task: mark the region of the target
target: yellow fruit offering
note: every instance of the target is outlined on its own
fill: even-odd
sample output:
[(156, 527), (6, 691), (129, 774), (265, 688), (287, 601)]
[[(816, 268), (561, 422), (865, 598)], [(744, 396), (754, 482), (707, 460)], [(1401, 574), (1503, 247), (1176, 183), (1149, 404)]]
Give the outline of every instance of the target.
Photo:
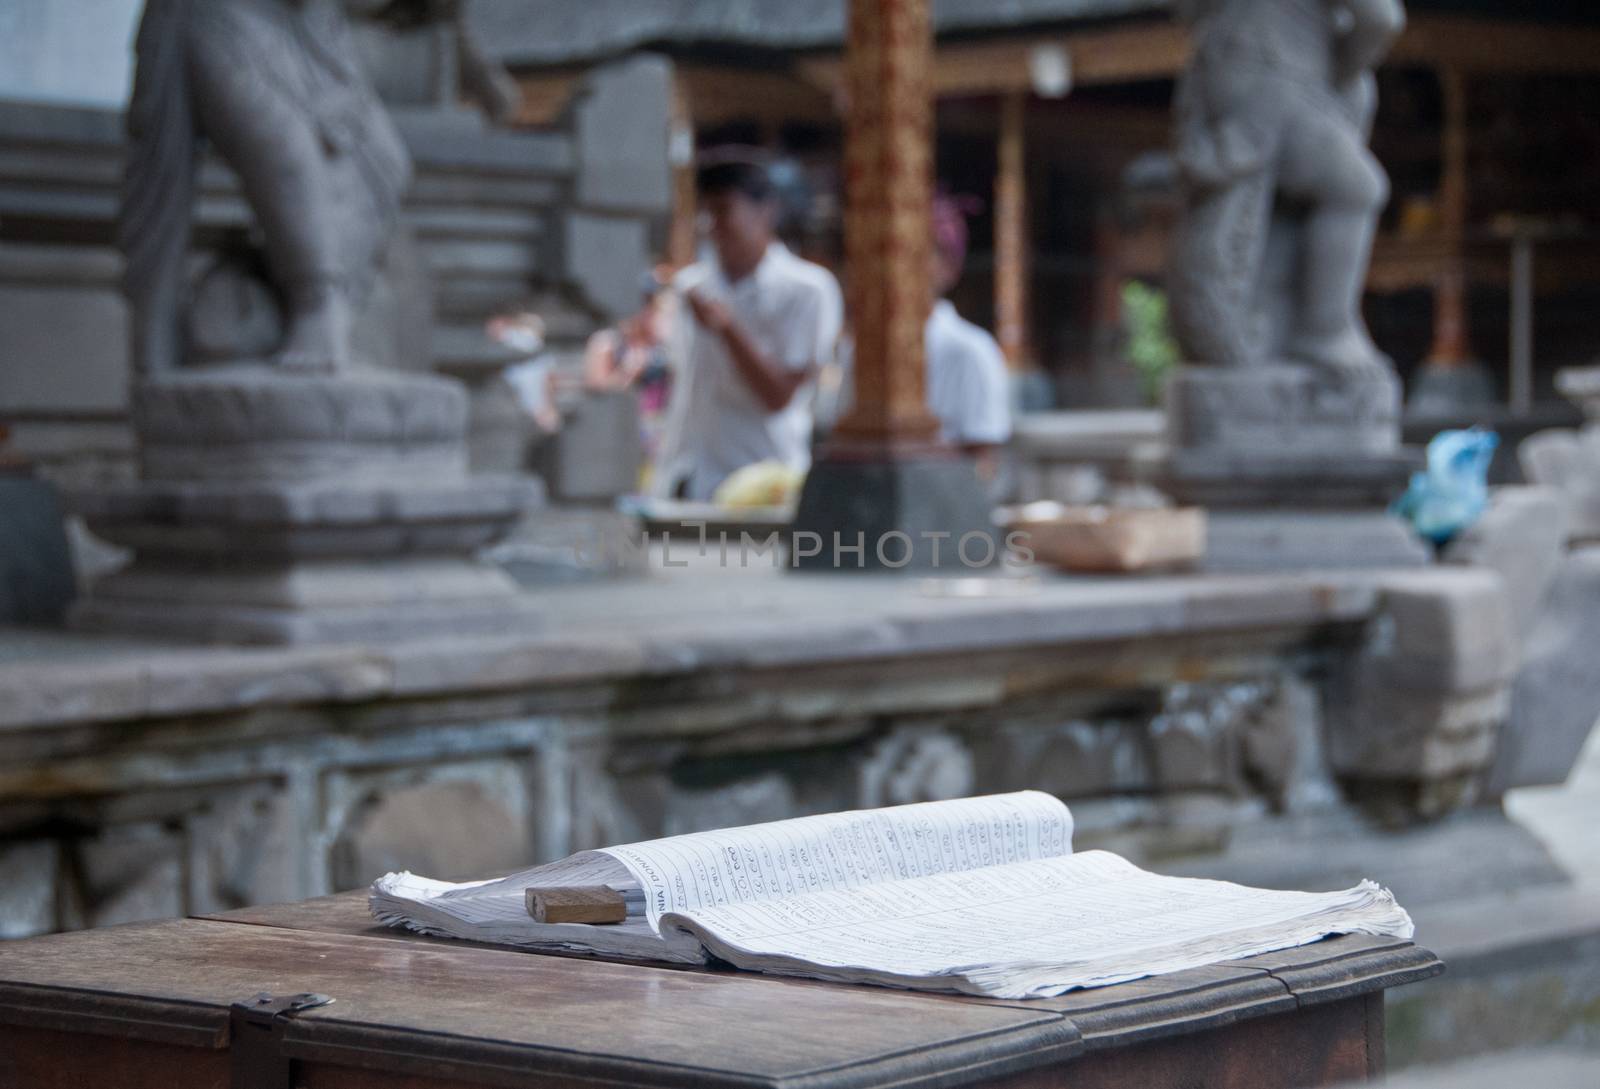
[(806, 474), (776, 461), (764, 461), (740, 469), (727, 478), (714, 492), (713, 503), (723, 507), (741, 509), (790, 506), (796, 499)]

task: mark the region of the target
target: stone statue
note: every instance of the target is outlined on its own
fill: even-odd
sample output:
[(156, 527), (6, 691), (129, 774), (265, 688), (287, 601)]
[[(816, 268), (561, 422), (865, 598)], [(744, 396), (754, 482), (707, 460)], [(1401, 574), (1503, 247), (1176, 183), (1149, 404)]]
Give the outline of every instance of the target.
[(130, 141), (118, 238), (126, 256), (125, 288), (134, 309), (134, 364), (142, 377), (160, 376), (189, 361), (185, 339), (189, 237), (200, 151), (208, 144), (235, 170), (259, 228), (269, 273), (285, 318), (274, 361), (299, 371), (338, 371), (350, 362), (353, 311), (372, 283), (411, 176), (410, 156), (359, 65), (346, 17), (337, 0), (148, 0), (136, 43), (137, 71), (128, 117)]
[[(409, 315), (361, 305), (378, 278), (382, 258), (404, 242), (399, 209), (412, 172), (411, 158), (362, 69), (354, 36), (340, 0), (148, 0), (138, 37), (127, 168), (119, 229), (135, 326), (130, 417), (138, 441), (139, 480), (85, 491), (73, 503), (95, 535), (134, 552), (130, 565), (100, 580), (74, 610), (72, 622), (93, 629), (219, 642), (280, 643), (394, 639), (421, 632), (501, 631), (528, 618), (529, 608), (509, 576), (477, 556), (518, 522), (537, 494), (526, 479), (472, 476), (467, 457), (468, 400), (456, 381), (396, 368), (398, 350), (367, 346), (352, 360), (357, 309), (399, 330)], [(201, 149), (209, 145), (236, 173), (264, 251), (264, 276), (245, 261), (215, 266), (189, 290), (191, 224)], [(392, 295), (400, 260), (382, 270)]]
[(1390, 367), (1365, 330), (1360, 303), (1379, 213), (1387, 200), (1387, 175), (1366, 147), (1376, 107), (1375, 68), (1405, 25), (1402, 0), (1180, 0), (1180, 16), (1194, 26), (1195, 50), (1177, 93), (1177, 158), (1183, 183), (1186, 210), (1175, 244), (1172, 268), (1172, 313), (1180, 342), (1190, 362), (1236, 367), (1269, 363), (1310, 364), (1335, 384)]
[(1379, 214), (1387, 200), (1388, 178), (1367, 147), (1377, 103), (1375, 69), (1405, 25), (1402, 0), (1177, 0), (1178, 14), (1193, 27), (1193, 52), (1176, 97), (1176, 150), (1183, 206), (1171, 253), (1169, 311), (1186, 363), (1166, 385), (1166, 442), (1155, 483), (1177, 502), (1210, 509), (1206, 564), (1216, 570), (1294, 570), (1356, 566), (1411, 567), (1427, 562), (1432, 553), (1406, 524), (1386, 513), (1416, 468), (1417, 452), (1402, 445), (1402, 388), (1392, 364), (1372, 342), (1361, 315), (1361, 301)]

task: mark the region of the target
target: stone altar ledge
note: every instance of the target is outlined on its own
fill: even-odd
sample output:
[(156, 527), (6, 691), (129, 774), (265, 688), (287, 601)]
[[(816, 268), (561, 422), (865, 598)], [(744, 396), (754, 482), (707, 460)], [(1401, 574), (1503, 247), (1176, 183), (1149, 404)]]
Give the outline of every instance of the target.
[[(155, 714), (203, 713), (319, 701), (343, 702), (689, 673), (708, 668), (794, 668), (852, 661), (1214, 633), (1246, 629), (1302, 629), (1363, 621), (1374, 612), (1381, 589), (1373, 571), (1311, 576), (1189, 576), (1146, 579), (1082, 579), (1048, 576), (1021, 593), (1014, 587), (990, 596), (956, 596), (933, 581), (871, 575), (791, 577), (781, 572), (748, 572), (737, 576), (689, 572), (636, 582), (546, 588), (518, 599), (538, 601), (542, 632), (400, 639), (383, 646), (360, 639), (314, 647), (233, 648), (171, 645), (118, 635), (0, 628), (0, 730), (136, 719)], [(956, 580), (947, 587), (1014, 580)]]

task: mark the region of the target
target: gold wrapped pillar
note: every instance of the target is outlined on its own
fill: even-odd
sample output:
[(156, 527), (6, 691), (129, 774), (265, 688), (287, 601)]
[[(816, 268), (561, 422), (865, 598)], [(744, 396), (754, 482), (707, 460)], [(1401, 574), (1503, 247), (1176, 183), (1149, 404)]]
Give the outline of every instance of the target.
[(931, 75), (933, 40), (929, 0), (851, 0), (846, 58), (846, 278), (855, 335), (853, 406), (819, 454), (807, 478), (795, 520), (791, 557), (795, 568), (825, 571), (942, 569), (956, 575), (999, 560), (988, 498), (971, 461), (938, 441), (939, 424), (927, 406), (924, 337), (931, 306), (931, 202), (933, 189)]
[(853, 0), (850, 6), (846, 60), (847, 116), (845, 245), (851, 307), (855, 332), (854, 404), (851, 413), (838, 425), (837, 438), (852, 445), (925, 443), (937, 433), (937, 424), (926, 407), (924, 329), (931, 306), (930, 278), (932, 173), (931, 28), (928, 0)]
[(994, 206), (995, 222), (995, 308), (997, 337), (1009, 365), (1015, 370), (1025, 369), (1029, 360), (1028, 331), (1029, 312), (1028, 293), (1029, 263), (1027, 227), (1027, 193), (1025, 159), (1026, 92), (1012, 91), (1002, 98)]

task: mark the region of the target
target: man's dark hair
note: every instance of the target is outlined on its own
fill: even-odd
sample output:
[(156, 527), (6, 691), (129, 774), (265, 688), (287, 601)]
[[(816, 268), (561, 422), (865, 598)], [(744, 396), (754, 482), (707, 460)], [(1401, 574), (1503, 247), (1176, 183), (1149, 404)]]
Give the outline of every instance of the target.
[(765, 164), (749, 159), (730, 159), (705, 162), (697, 171), (696, 186), (701, 198), (727, 192), (736, 192), (754, 201), (765, 203), (774, 198), (774, 186)]

